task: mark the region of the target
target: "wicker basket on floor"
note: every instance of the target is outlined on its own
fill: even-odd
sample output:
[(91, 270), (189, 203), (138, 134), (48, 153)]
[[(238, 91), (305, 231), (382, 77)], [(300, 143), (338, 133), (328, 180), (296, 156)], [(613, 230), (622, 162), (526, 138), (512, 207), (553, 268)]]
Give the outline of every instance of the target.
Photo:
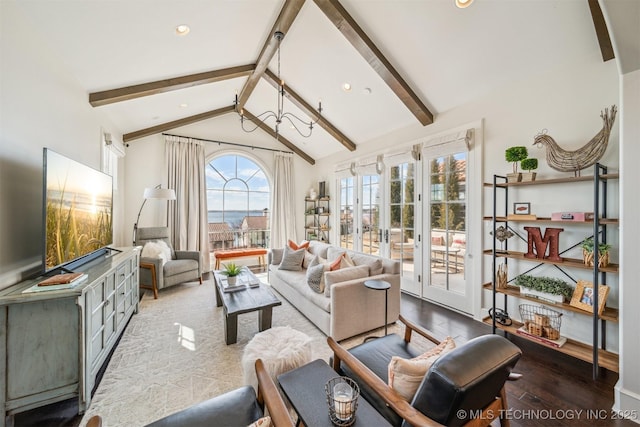
[(562, 313), (545, 307), (528, 304), (521, 304), (519, 307), (521, 317), (525, 330), (531, 334), (552, 340), (556, 340), (560, 338), (561, 317)]

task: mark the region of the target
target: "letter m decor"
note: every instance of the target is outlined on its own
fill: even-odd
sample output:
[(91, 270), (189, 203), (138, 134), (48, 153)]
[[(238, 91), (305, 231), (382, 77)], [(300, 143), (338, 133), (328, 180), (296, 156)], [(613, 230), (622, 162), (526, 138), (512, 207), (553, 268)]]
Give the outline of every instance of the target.
[[(556, 262), (562, 262), (563, 258), (559, 256), (559, 233), (565, 230), (562, 228), (547, 228), (545, 231), (544, 237), (542, 237), (540, 227), (523, 227), (527, 232), (528, 251), (523, 256), (527, 258), (547, 259)], [(549, 253), (547, 257), (546, 253), (549, 247)]]

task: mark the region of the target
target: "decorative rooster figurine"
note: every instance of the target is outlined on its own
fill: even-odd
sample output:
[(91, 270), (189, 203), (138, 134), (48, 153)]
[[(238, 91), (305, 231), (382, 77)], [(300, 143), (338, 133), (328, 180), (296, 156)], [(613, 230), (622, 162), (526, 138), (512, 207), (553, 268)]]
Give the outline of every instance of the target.
[(603, 127), (589, 142), (582, 147), (574, 151), (569, 151), (560, 147), (552, 137), (546, 134), (546, 130), (536, 136), (533, 144), (541, 148), (542, 145), (546, 146), (546, 159), (550, 167), (561, 172), (574, 172), (574, 176), (580, 176), (580, 170), (584, 169), (596, 163), (605, 153), (608, 143), (610, 132), (614, 122), (617, 110), (616, 106), (612, 105), (610, 115), (607, 107), (600, 115), (603, 121)]

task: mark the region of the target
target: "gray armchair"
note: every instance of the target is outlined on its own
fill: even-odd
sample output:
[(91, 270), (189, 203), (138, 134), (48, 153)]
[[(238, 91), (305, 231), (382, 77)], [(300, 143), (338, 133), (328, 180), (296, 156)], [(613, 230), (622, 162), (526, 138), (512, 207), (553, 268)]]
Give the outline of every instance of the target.
[(189, 281), (198, 280), (202, 285), (202, 271), (200, 259), (200, 252), (196, 251), (175, 251), (172, 246), (169, 239), (169, 227), (149, 227), (137, 229), (135, 245), (141, 246), (150, 241), (164, 241), (171, 249), (171, 260), (167, 261), (163, 267), (161, 258), (140, 257), (140, 263), (141, 267), (140, 272), (140, 278), (141, 288), (145, 284), (149, 284), (154, 293), (154, 298), (157, 298), (157, 291), (164, 288)]

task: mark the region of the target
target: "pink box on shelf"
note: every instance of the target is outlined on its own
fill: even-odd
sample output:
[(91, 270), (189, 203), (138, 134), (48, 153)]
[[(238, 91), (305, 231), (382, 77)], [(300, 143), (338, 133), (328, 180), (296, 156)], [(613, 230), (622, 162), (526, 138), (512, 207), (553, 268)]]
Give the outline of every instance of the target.
[(593, 212), (557, 212), (552, 214), (551, 219), (555, 221), (574, 221), (578, 222), (591, 221), (593, 220), (594, 216)]

